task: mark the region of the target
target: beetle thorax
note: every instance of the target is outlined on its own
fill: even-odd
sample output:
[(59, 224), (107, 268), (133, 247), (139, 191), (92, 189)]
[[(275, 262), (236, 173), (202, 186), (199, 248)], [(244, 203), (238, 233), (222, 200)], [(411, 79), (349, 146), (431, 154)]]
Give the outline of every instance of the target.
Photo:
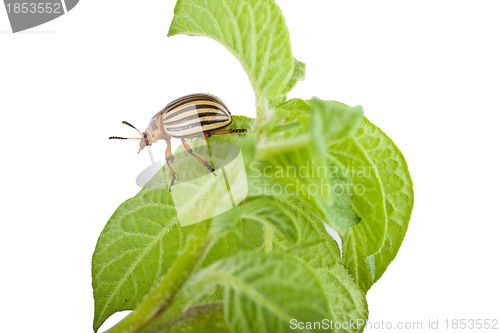
[(168, 139), (168, 135), (165, 133), (164, 128), (162, 122), (161, 115), (155, 115), (151, 120), (146, 131), (146, 133), (148, 137), (149, 144), (151, 144), (161, 139)]

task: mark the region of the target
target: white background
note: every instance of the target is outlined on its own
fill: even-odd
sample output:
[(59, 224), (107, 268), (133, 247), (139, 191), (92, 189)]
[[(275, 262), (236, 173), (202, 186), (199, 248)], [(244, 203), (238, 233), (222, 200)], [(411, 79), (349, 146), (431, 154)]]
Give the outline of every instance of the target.
[[(174, 98), (193, 92), (210, 92), (221, 97), (235, 114), (254, 115), (253, 92), (242, 68), (229, 52), (212, 40), (192, 37), (165, 37), (173, 15), (174, 1), (82, 1), (65, 16), (23, 33), (11, 34), (5, 11), (0, 7), (1, 218), (0, 327), (1, 332), (91, 332), (93, 312), (91, 281), (91, 255), (100, 232), (118, 205), (138, 192), (134, 177), (150, 163), (147, 153), (137, 154), (137, 142), (107, 141), (109, 135), (134, 136), (135, 131), (119, 123), (124, 119), (144, 130), (151, 116)], [(306, 81), (299, 83), (289, 97), (335, 99), (351, 105), (361, 104), (368, 118), (383, 129), (395, 142), (406, 156), (415, 188), (415, 205), (409, 229), (399, 254), (381, 280), (367, 293), (371, 322), (424, 321), (439, 319), (443, 333), (445, 318), (500, 319), (499, 290), (499, 148), (498, 125), (500, 110), (500, 6), (498, 1), (278, 1), (288, 22), (295, 57), (307, 63)], [(161, 158), (165, 147), (159, 142), (153, 150), (157, 159)]]

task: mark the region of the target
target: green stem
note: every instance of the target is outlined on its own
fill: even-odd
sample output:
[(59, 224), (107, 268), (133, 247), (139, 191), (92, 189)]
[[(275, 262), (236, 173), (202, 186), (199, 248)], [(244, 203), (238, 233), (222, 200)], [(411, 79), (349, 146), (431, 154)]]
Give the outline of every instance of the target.
[(266, 98), (257, 94), (256, 95), (256, 110), (257, 108), (256, 115), (256, 122), (257, 128), (258, 128), (267, 121), (267, 120), (269, 116), (269, 104)]
[(223, 321), (223, 303), (214, 303), (212, 304), (205, 304), (193, 306), (189, 308), (182, 314), (173, 320), (164, 325), (159, 327), (151, 332), (174, 332), (182, 330), (183, 326), (193, 322), (207, 320), (209, 317), (211, 321), (219, 317)]
[(273, 241), (274, 233), (272, 227), (265, 225), (264, 228), (264, 251), (267, 252), (271, 252), (273, 248)]
[(210, 248), (211, 242), (210, 226), (211, 222), (200, 223), (189, 237), (183, 251), (173, 264), (167, 273), (151, 293), (136, 307), (134, 311), (106, 332), (107, 333), (129, 333), (138, 332), (165, 311), (173, 301), (186, 281), (196, 268)]

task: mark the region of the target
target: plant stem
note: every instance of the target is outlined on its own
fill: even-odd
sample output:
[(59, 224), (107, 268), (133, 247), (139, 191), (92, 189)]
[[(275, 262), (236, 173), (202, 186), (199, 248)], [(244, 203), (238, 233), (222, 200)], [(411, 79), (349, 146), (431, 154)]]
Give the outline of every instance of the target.
[(267, 120), (269, 116), (269, 103), (265, 97), (261, 96), (258, 94), (256, 94), (256, 110), (257, 108), (256, 115), (256, 124), (258, 128), (267, 121)]
[(265, 225), (264, 228), (264, 251), (267, 252), (271, 252), (273, 248), (273, 241), (274, 233), (272, 227)]
[(184, 325), (191, 322), (191, 323), (197, 320), (202, 320), (205, 318), (209, 317), (213, 319), (218, 317), (223, 320), (223, 303), (214, 303), (212, 304), (205, 304), (193, 306), (189, 308), (183, 313), (176, 318), (165, 324), (153, 330), (152, 333), (161, 332), (165, 333), (168, 332), (174, 332)]
[(210, 247), (212, 238), (210, 232), (211, 221), (199, 224), (189, 237), (183, 251), (175, 261), (169, 270), (149, 295), (138, 305), (134, 311), (106, 332), (107, 333), (131, 333), (138, 332), (168, 308), (179, 292), (184, 284), (199, 264)]

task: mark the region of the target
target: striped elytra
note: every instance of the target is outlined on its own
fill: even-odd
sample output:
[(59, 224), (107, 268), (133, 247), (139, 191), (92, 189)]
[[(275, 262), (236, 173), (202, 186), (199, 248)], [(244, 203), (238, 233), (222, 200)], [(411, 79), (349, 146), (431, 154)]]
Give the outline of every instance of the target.
[(203, 133), (214, 131), (226, 127), (232, 123), (231, 115), (226, 105), (218, 98), (212, 95), (206, 94), (193, 94), (182, 97), (171, 102), (161, 111), (164, 128), (166, 133), (172, 137), (187, 138), (199, 136)]

